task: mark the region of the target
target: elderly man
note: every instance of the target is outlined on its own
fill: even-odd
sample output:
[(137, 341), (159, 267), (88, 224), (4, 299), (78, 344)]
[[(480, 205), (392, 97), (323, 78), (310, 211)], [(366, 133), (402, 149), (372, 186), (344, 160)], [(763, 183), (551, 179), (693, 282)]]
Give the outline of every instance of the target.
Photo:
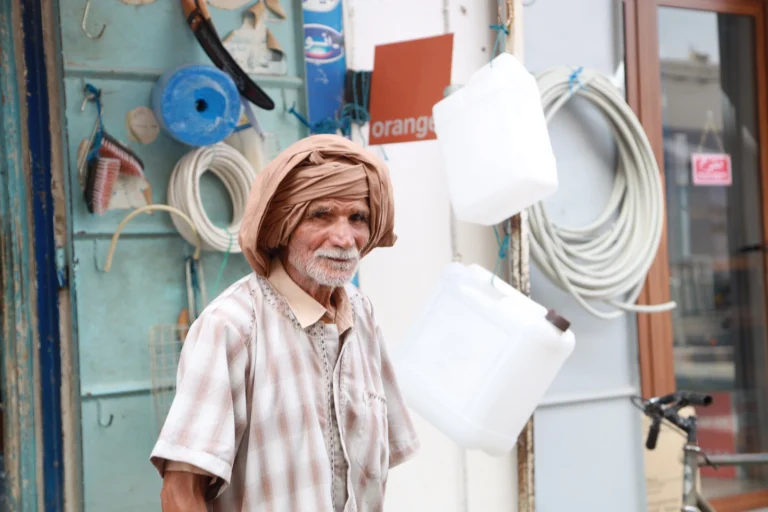
[(299, 141), (283, 152), (257, 176), (241, 226), (239, 243), (254, 272), (232, 285), (209, 305), (191, 327), (181, 352), (175, 399), (150, 459), (163, 477), (163, 512), (232, 511), (341, 512), (382, 510), (388, 470), (412, 456), (418, 448), (418, 440), (397, 385), (383, 339), (369, 300), (349, 285), (361, 258), (376, 247), (392, 246), (395, 242), (392, 188), (386, 167), (375, 155), (339, 136), (317, 135)]

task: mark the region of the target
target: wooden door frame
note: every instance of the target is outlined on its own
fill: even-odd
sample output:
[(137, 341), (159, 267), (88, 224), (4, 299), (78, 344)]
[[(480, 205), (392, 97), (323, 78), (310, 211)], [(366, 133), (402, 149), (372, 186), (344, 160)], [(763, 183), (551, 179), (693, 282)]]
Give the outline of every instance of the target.
[(36, 328), (36, 290), (32, 201), (30, 170), (25, 156), (28, 154), (25, 91), (21, 4), (14, 2), (0, 2), (0, 95), (3, 99), (0, 114), (0, 220), (0, 341), (2, 345), (2, 393), (4, 408), (4, 438), (6, 482), (5, 497), (10, 510), (25, 512), (37, 511), (42, 500), (40, 483), (42, 479), (38, 466), (40, 456), (38, 446), (40, 405), (38, 397), (37, 350), (39, 340)]
[[(766, 29), (768, 22), (768, 11), (765, 0), (623, 0), (627, 99), (640, 120), (652, 146), (658, 163), (663, 184), (665, 177), (664, 168), (660, 71), (657, 11), (659, 7), (672, 7), (753, 16), (756, 20), (755, 30), (756, 44), (755, 54), (758, 100), (758, 117), (763, 214), (764, 219), (768, 219), (768, 77)], [(656, 314), (638, 315), (638, 345), (642, 395), (647, 398), (673, 392), (676, 388), (674, 372), (672, 320), (671, 312)], [(665, 221), (660, 247), (654, 262), (647, 276), (645, 286), (639, 300), (641, 304), (664, 303), (670, 301), (667, 226)], [(761, 491), (716, 500), (712, 503), (719, 512), (738, 512), (768, 505), (768, 491)], [(763, 239), (768, 242), (768, 221), (763, 221)], [(766, 258), (766, 276), (768, 276), (768, 258)]]

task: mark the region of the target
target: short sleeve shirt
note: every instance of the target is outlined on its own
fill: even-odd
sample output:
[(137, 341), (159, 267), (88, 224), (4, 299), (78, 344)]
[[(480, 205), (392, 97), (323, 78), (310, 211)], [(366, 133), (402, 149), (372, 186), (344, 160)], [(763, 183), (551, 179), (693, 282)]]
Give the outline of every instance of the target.
[(389, 469), (405, 461), (418, 451), (419, 442), (397, 383), (382, 335), (369, 300), (352, 286), (336, 290), (334, 298), (338, 312), (335, 324), (321, 322), (325, 309), (301, 291), (278, 264), (270, 281), (254, 273), (238, 281), (209, 305), (191, 327), (180, 355), (176, 395), (150, 459), (162, 475), (169, 460), (190, 465), (216, 477), (209, 493), (209, 511), (273, 511), (364, 512), (382, 510)]

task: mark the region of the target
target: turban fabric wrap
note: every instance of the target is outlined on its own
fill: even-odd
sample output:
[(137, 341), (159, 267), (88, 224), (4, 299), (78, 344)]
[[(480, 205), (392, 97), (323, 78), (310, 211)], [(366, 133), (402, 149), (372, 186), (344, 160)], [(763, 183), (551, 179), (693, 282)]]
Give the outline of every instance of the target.
[(269, 276), (271, 259), (277, 249), (286, 245), (291, 234), (305, 216), (307, 208), (312, 201), (327, 198), (357, 200), (368, 200), (370, 237), (365, 247), (360, 250), (363, 257), (374, 248), (392, 246), (396, 240), (394, 232), (394, 208), (392, 187), (386, 165), (373, 153), (341, 136), (324, 134), (311, 136), (293, 144), (283, 151), (258, 174), (251, 190), (239, 233), (239, 244), (252, 269), (259, 275)]

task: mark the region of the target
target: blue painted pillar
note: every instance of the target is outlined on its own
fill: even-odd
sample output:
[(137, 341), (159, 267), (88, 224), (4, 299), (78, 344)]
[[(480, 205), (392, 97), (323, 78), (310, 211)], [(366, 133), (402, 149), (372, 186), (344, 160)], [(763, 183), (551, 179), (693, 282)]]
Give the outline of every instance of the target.
[(23, 52), (26, 71), (25, 78), (27, 117), (26, 127), (28, 154), (26, 160), (29, 166), (28, 179), (32, 193), (31, 198), (35, 268), (39, 381), (41, 445), (43, 476), (42, 488), (44, 500), (44, 510), (51, 512), (62, 511), (64, 507), (63, 484), (63, 451), (61, 401), (61, 371), (58, 297), (59, 285), (54, 238), (54, 208), (52, 196), (51, 139), (47, 76), (43, 35), (42, 0), (22, 0), (22, 24), (24, 37)]

